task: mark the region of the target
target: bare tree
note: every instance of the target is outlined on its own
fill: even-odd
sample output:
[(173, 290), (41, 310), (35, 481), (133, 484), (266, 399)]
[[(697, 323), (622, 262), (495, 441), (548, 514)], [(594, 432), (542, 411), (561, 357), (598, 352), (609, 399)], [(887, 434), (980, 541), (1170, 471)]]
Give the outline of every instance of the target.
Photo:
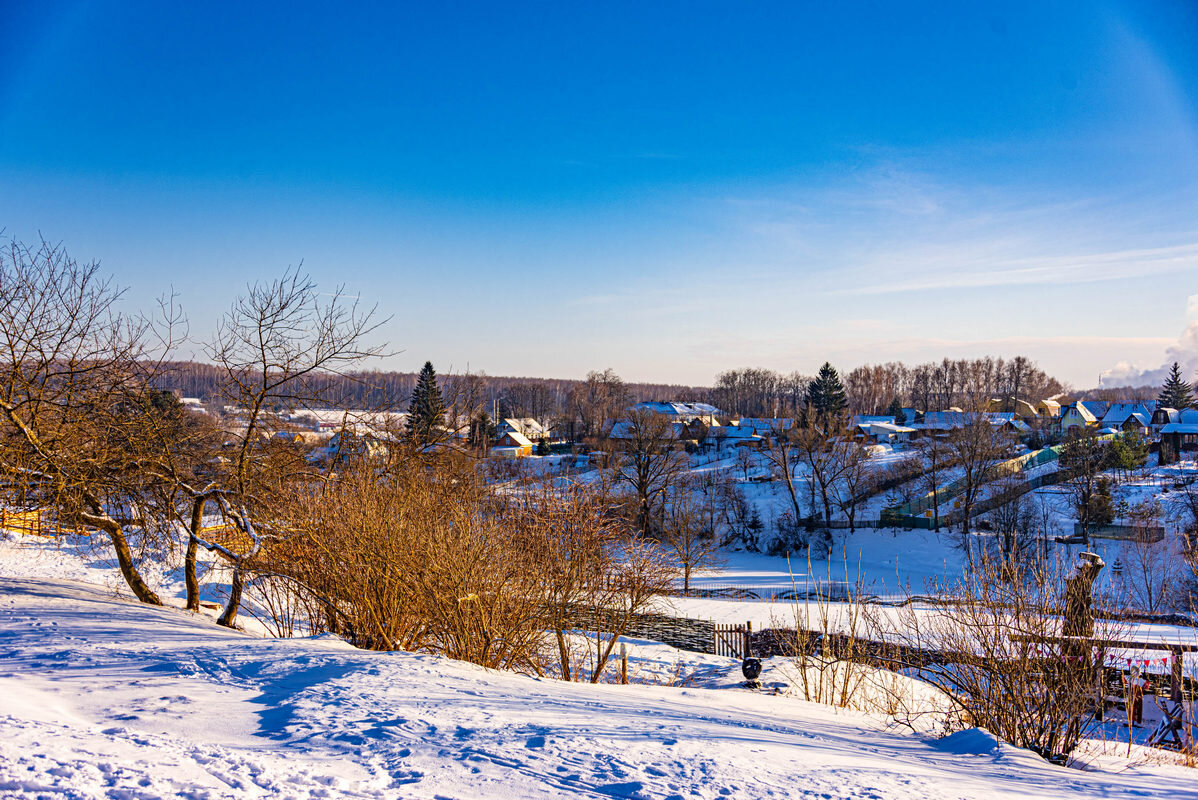
[(837, 450), (840, 464), (838, 480), (833, 486), (833, 496), (837, 507), (849, 522), (850, 532), (855, 532), (855, 526), (857, 507), (871, 483), (872, 475), (870, 464), (870, 455), (867, 449), (859, 443), (846, 437), (835, 442), (833, 447)]
[(987, 519), (994, 531), (995, 550), (990, 556), (1002, 575), (1009, 580), (1018, 580), (1037, 555), (1033, 531), (1035, 527), (1035, 510), (1026, 495), (1026, 481), (1017, 473), (1000, 477), (991, 484), (991, 498), (1001, 502), (987, 514)]
[(1091, 530), (1096, 525), (1109, 523), (1114, 515), (1109, 493), (1110, 477), (1103, 474), (1111, 464), (1108, 442), (1100, 438), (1092, 431), (1087, 430), (1066, 442), (1061, 451), (1059, 460), (1061, 469), (1067, 472), (1069, 476), (1066, 485), (1080, 525), (1084, 543), (1088, 543)]
[(679, 452), (671, 421), (668, 417), (646, 409), (631, 409), (626, 416), (622, 437), (618, 442), (620, 457), (615, 476), (631, 488), (637, 500), (637, 526), (644, 536), (652, 533), (655, 513), (666, 493), (689, 468), (689, 461), (684, 452)]
[(970, 531), (974, 507), (981, 498), (983, 487), (994, 478), (993, 468), (1005, 458), (1007, 442), (1005, 436), (995, 429), (983, 414), (966, 414), (965, 424), (951, 431), (946, 441), (953, 460), (961, 469), (959, 500), (961, 507), (961, 528), (964, 547), (969, 565), (973, 567), (973, 554)]
[(744, 483), (749, 481), (749, 473), (756, 465), (756, 453), (748, 446), (742, 445), (737, 447), (736, 454), (736, 459), (737, 465), (741, 471)]
[(798, 419), (788, 428), (780, 424), (773, 430), (765, 456), (775, 476), (781, 480), (787, 491), (787, 496), (790, 501), (793, 522), (796, 526), (804, 516), (796, 484), (796, 472), (804, 462), (798, 440), (799, 428)]
[(131, 533), (143, 538), (162, 528), (162, 521), (149, 518), (157, 508), (147, 501), (156, 478), (149, 462), (154, 454), (146, 434), (166, 412), (165, 398), (153, 385), (162, 354), (170, 350), (180, 317), (170, 301), (164, 302), (164, 323), (157, 328), (144, 318), (122, 315), (117, 306), (121, 293), (94, 263), (80, 264), (59, 247), (43, 242), (32, 248), (12, 240), (0, 252), (0, 418), (4, 422), (0, 450), (0, 462), (12, 502), (51, 510), (63, 523), (100, 529), (107, 535), (126, 583), (140, 601), (158, 605), (162, 601), (141, 576), (130, 539)]
[[(944, 474), (948, 467), (952, 457), (951, 449), (943, 439), (935, 436), (926, 436), (916, 440), (916, 449), (922, 458), (925, 466), (920, 482), (925, 491), (935, 497), (944, 484)], [(934, 530), (939, 533), (940, 526), (939, 503), (933, 501), (932, 509)]]
[(581, 434), (584, 439), (603, 438), (609, 433), (611, 424), (622, 415), (629, 402), (629, 391), (627, 386), (613, 370), (609, 368), (602, 372), (594, 371), (588, 373), (584, 384), (571, 391), (571, 405), (581, 424)]
[(1122, 583), (1128, 594), (1128, 599), (1137, 609), (1150, 613), (1179, 609), (1188, 610), (1183, 594), (1183, 585), (1186, 569), (1186, 561), (1177, 541), (1171, 538), (1154, 538), (1154, 530), (1161, 527), (1162, 508), (1154, 498), (1131, 507), (1127, 516), (1134, 530), (1133, 538), (1124, 542), (1121, 550), (1123, 565)]
[(711, 569), (723, 563), (720, 553), (719, 541), (701, 502), (697, 501), (691, 487), (684, 485), (675, 493), (668, 505), (663, 519), (661, 542), (676, 561), (683, 577), (683, 591), (689, 595), (691, 575), (697, 570)]
[[(232, 568), (230, 596), (218, 623), (234, 627), (247, 567), (271, 540), (287, 539), (287, 531), (278, 524), (277, 498), (287, 494), (286, 485), (315, 480), (313, 470), (292, 451), (268, 444), (265, 437), (276, 428), (278, 408), (312, 407), (322, 401), (323, 376), (339, 374), (385, 352), (385, 344), (368, 344), (366, 340), (384, 323), (376, 318), (376, 308), (363, 308), (339, 286), (330, 294), (321, 294), (308, 276), (297, 269), (289, 269), (278, 280), (250, 285), (246, 294), (236, 300), (221, 320), (208, 354), (222, 370), (226, 380), (226, 400), (240, 410), (242, 427), (230, 432), (234, 443), (230, 464), (204, 485), (180, 483), (192, 502), (190, 540), (222, 556)], [(215, 503), (221, 517), (237, 531), (237, 543), (224, 543), (203, 535), (200, 526), (209, 503)], [(195, 558), (189, 558), (186, 569), (194, 575)], [(195, 550), (189, 542), (189, 556)]]
[(826, 545), (830, 553), (832, 545), (830, 527), (837, 486), (853, 462), (852, 447), (845, 434), (845, 420), (840, 416), (828, 418), (809, 408), (795, 433), (794, 442), (809, 474), (813, 493), (817, 492), (822, 505)]

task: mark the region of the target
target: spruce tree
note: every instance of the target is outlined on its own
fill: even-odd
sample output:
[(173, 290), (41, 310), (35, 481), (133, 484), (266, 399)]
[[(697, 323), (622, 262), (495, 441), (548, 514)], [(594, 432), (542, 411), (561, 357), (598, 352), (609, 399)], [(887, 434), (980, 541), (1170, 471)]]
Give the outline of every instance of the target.
[(416, 442), (427, 445), (440, 439), (443, 434), (442, 430), (446, 408), (436, 380), (436, 374), (432, 362), (426, 362), (419, 375), (409, 403), (409, 415), (407, 423), (407, 434)]
[(903, 425), (906, 421), (905, 414), (901, 405), (900, 401), (896, 396), (890, 405), (887, 411), (887, 415), (893, 417), (896, 425)]
[(1160, 407), (1182, 410), (1194, 405), (1192, 394), (1192, 386), (1182, 379), (1179, 364), (1175, 361), (1171, 368), (1169, 376), (1165, 382), (1157, 401)]
[(809, 384), (807, 392), (807, 401), (809, 406), (822, 416), (832, 416), (842, 413), (847, 407), (847, 395), (837, 372), (829, 363), (825, 362), (815, 379)]

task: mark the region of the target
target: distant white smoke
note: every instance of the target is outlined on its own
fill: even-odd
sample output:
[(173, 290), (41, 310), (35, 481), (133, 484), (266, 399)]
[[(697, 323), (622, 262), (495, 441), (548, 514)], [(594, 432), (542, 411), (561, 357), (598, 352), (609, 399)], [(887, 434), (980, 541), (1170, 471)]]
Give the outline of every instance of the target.
[(1187, 300), (1186, 314), (1188, 321), (1187, 326), (1180, 336), (1177, 343), (1167, 348), (1165, 361), (1160, 367), (1145, 370), (1126, 362), (1121, 362), (1114, 367), (1102, 373), (1101, 380), (1103, 386), (1132, 386), (1159, 385), (1164, 382), (1174, 362), (1179, 364), (1183, 379), (1192, 383), (1198, 370), (1198, 295), (1190, 295)]

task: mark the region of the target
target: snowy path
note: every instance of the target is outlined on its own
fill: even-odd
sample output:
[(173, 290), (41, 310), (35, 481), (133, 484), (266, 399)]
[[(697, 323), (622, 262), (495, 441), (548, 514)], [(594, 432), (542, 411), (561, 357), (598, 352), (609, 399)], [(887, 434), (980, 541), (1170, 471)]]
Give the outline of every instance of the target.
[(154, 609), (121, 600), (92, 584), (2, 578), (0, 593), (0, 797), (161, 798), (285, 797), (524, 798), (554, 797), (711, 798), (721, 797), (938, 798), (1194, 796), (1194, 772), (1177, 767), (1116, 764), (1123, 772), (1064, 770), (1010, 747), (992, 751), (988, 736), (973, 730), (939, 742), (882, 730), (880, 719), (793, 700), (732, 689), (686, 689), (655, 686), (587, 686), (495, 673), (436, 657), (358, 651), (333, 638), (266, 640), (216, 628), (210, 622), (173, 609)]

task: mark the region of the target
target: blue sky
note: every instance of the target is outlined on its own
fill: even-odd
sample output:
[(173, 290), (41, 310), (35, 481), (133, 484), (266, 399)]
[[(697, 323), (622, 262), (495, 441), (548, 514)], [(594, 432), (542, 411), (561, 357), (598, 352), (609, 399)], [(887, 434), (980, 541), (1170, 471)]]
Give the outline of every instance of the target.
[(428, 357), (443, 369), (571, 377), (608, 365), (630, 379), (706, 383), (722, 368), (751, 365), (812, 372), (826, 359), (845, 369), (864, 362), (1026, 353), (1051, 372), (1084, 387), (1113, 367), (1122, 375), (1160, 366), (1196, 314), (1198, 290), (1198, 7), (1191, 3), (383, 4), (350, 8), (301, 4), (21, 3), (0, 1), (9, 46), (0, 51), (0, 225), (10, 237), (60, 240), (77, 258), (101, 260), (140, 305), (172, 287), (180, 293), (198, 338), (248, 279), (267, 278), (300, 261), (323, 286), (341, 283), (393, 316), (384, 334), (400, 352), (385, 366), (413, 370)]

